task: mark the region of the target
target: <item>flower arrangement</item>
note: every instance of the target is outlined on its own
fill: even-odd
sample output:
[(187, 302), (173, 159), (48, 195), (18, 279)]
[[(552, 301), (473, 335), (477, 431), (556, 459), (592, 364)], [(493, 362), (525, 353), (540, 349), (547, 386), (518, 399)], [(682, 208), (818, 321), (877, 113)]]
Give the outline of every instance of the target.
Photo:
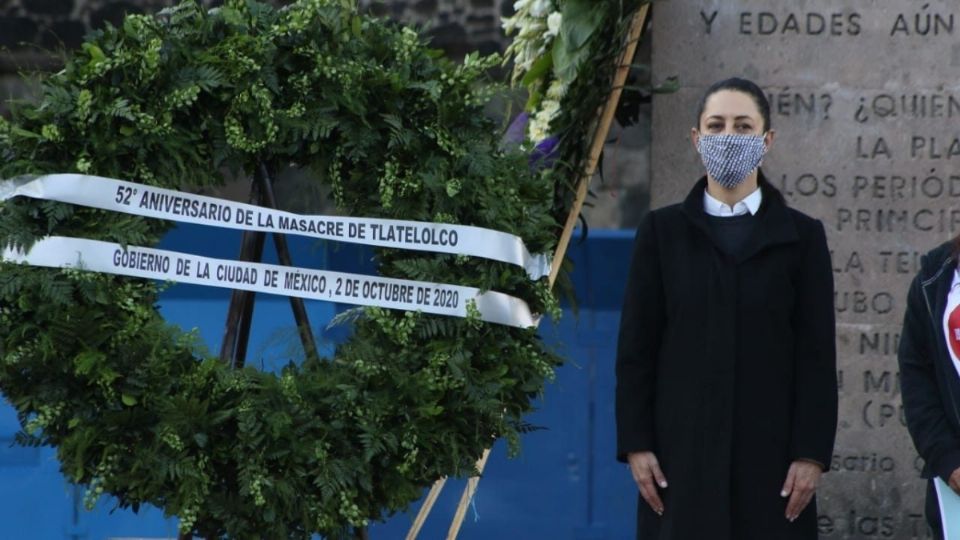
[[(555, 0), (519, 0), (514, 4), (515, 14), (511, 17), (503, 18), (502, 25), (504, 30), (508, 35), (517, 34), (505, 53), (505, 59), (515, 61), (511, 81), (515, 84), (522, 81), (531, 93), (527, 105), (529, 116), (526, 135), (530, 141), (537, 143), (546, 139), (549, 134), (550, 123), (556, 116), (560, 108), (560, 101), (570, 83), (557, 78), (549, 79), (547, 69), (552, 62), (552, 54), (551, 49), (562, 25), (563, 17)], [(538, 69), (534, 71), (535, 64)]]
[(556, 173), (567, 179), (566, 189), (558, 189), (555, 210), (558, 219), (563, 219), (571, 207), (573, 196), (573, 184), (583, 172), (578, 168), (584, 163), (599, 108), (609, 96), (610, 86), (633, 14), (650, 0), (517, 0), (514, 5), (515, 14), (502, 20), (503, 30), (514, 39), (506, 51), (504, 62), (513, 64), (511, 83), (527, 91), (528, 97), (523, 113), (515, 119), (507, 136), (532, 153), (535, 160), (541, 160)]

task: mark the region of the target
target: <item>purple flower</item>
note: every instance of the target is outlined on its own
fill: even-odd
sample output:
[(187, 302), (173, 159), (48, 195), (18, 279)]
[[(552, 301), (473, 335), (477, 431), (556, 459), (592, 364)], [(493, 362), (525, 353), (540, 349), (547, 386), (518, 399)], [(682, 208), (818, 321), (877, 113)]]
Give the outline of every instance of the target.
[[(551, 168), (554, 164), (557, 158), (559, 139), (554, 136), (549, 136), (536, 144), (530, 154), (529, 163), (531, 170), (539, 170), (545, 168)], [(526, 139), (526, 132), (530, 117), (528, 113), (522, 112), (516, 116), (507, 129), (502, 139), (502, 143), (504, 147), (518, 146)]]
[(557, 158), (559, 139), (554, 136), (548, 136), (537, 144), (531, 153), (529, 163), (531, 168), (535, 170), (546, 168), (552, 168)]
[(525, 139), (525, 135), (528, 123), (529, 123), (529, 113), (523, 112), (516, 116), (504, 134), (502, 141), (505, 146), (513, 146), (520, 145)]

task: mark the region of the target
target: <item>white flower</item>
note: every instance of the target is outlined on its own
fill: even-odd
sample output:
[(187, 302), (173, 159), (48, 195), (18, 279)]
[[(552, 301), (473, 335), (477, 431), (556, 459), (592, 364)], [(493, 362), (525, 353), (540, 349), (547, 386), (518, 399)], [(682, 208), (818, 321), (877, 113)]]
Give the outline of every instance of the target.
[(549, 99), (555, 100), (559, 101), (566, 93), (568, 85), (559, 80), (552, 81), (547, 90), (546, 95)]
[(546, 16), (550, 8), (550, 0), (532, 0), (532, 3), (530, 5), (530, 13), (532, 16), (540, 18)]
[(562, 14), (559, 12), (554, 12), (549, 15), (547, 19), (547, 25), (548, 29), (545, 35), (550, 37), (558, 35), (559, 33), (562, 22)]
[(528, 138), (535, 143), (539, 142), (546, 138), (549, 134), (550, 124), (560, 111), (560, 105), (559, 101), (549, 99), (541, 102), (539, 111), (533, 114), (528, 125)]
[(517, 38), (524, 39), (530, 39), (538, 37), (540, 33), (541, 35), (546, 28), (546, 27), (543, 23), (538, 21), (528, 25), (525, 25), (520, 31)]
[(535, 143), (537, 143), (543, 140), (547, 137), (547, 126), (544, 125), (536, 119), (532, 119), (529, 124), (528, 129), (528, 138)]
[(515, 35), (504, 56), (504, 64), (512, 60), (514, 64), (512, 81), (515, 85), (549, 49), (554, 39), (559, 33), (562, 22), (562, 15), (554, 11), (555, 0), (516, 0), (514, 4), (515, 15), (501, 19), (501, 24), (506, 34)]
[(541, 110), (537, 113), (537, 117), (541, 117), (548, 122), (554, 118), (559, 111), (560, 107), (560, 102), (553, 100), (546, 100), (541, 103)]

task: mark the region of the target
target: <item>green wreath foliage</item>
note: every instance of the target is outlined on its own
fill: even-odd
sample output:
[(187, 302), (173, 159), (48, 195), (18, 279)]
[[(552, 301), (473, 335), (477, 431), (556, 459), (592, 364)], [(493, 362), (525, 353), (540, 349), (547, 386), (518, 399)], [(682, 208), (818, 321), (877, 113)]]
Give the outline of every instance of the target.
[[(332, 537), (407, 507), (438, 477), (470, 474), (482, 450), (500, 436), (515, 443), (525, 427), (522, 418), (561, 360), (543, 347), (535, 331), (416, 313), (365, 308), (353, 322), (353, 333), (332, 358), (308, 358), (273, 374), (251, 368), (231, 369), (201, 348), (195, 334), (167, 325), (157, 313), (158, 285), (143, 280), (70, 270), (51, 270), (4, 263), (0, 266), (0, 389), (20, 414), (22, 443), (55, 446), (65, 476), (87, 486), (88, 505), (103, 493), (114, 495), (122, 508), (150, 503), (181, 519), (181, 530), (210, 538), (304, 538), (316, 532)], [(552, 173), (530, 171), (526, 157), (500, 147), (498, 126), (483, 113), (496, 88), (485, 74), (499, 59), (468, 56), (461, 65), (448, 62), (411, 30), (361, 15), (350, 0), (302, 0), (280, 10), (252, 0), (233, 0), (209, 12), (189, 0), (156, 16), (129, 16), (121, 26), (96, 33), (69, 59), (65, 69), (43, 80), (41, 100), (16, 106), (13, 121), (0, 121), (0, 177), (78, 171), (181, 190), (222, 184), (224, 169), (250, 174), (262, 163), (275, 170), (289, 164), (311, 169), (317, 181), (330, 185), (338, 207), (348, 215), (459, 223), (499, 229), (521, 236), (533, 252), (550, 251), (557, 240)], [(169, 223), (52, 202), (16, 198), (0, 204), (0, 246), (28, 247), (43, 235), (64, 235), (151, 246), (169, 229)], [(504, 292), (525, 299), (536, 313), (557, 313), (557, 304), (545, 281), (531, 282), (522, 269), (489, 260), (381, 249), (375, 254), (382, 276), (460, 284)]]

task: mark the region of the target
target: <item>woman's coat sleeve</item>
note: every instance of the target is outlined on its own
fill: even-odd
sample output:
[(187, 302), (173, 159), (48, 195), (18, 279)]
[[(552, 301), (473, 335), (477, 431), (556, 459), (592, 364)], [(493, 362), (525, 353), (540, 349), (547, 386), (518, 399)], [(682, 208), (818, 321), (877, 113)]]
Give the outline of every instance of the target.
[(817, 461), (825, 470), (830, 467), (836, 431), (838, 402), (837, 390), (833, 269), (822, 223), (816, 222), (815, 232), (807, 242), (796, 294), (795, 331), (796, 346), (795, 367), (795, 398), (791, 458)]
[(936, 377), (934, 361), (937, 346), (928, 342), (936, 333), (930, 331), (931, 314), (924, 298), (920, 276), (916, 276), (908, 292), (907, 305), (898, 353), (898, 359), (901, 377), (901, 391), (908, 429), (919, 454), (926, 462), (924, 477), (936, 475), (947, 481), (953, 471), (960, 467), (960, 440), (948, 420), (945, 406), (952, 406), (950, 396), (942, 396)]
[(617, 459), (625, 462), (628, 453), (654, 450), (654, 415), (656, 367), (665, 315), (664, 297), (653, 212), (646, 215), (638, 230), (633, 251), (621, 317), (616, 363), (616, 391)]

